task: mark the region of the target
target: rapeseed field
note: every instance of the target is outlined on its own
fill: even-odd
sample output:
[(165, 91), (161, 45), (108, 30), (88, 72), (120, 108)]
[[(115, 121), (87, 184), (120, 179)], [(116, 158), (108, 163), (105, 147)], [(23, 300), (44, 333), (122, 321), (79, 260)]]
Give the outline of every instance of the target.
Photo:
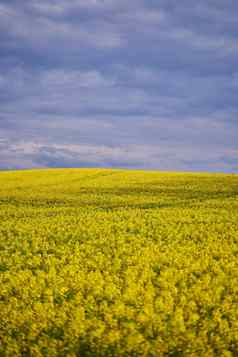
[(224, 174), (167, 173), (100, 169), (59, 169), (6, 172), (0, 172), (0, 356), (193, 356), (238, 356), (238, 175)]

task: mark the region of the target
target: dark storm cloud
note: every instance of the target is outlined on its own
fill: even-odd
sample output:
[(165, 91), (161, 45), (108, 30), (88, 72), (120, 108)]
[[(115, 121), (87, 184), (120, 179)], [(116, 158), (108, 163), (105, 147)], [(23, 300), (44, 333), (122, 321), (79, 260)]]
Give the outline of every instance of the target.
[(238, 82), (238, 26), (236, 18), (238, 4), (232, 0), (190, 2), (184, 0), (179, 3), (174, 1), (77, 0), (69, 1), (29, 0), (22, 2), (15, 0), (0, 2), (0, 168), (75, 166), (109, 166), (193, 170), (235, 170), (238, 147), (238, 106), (237, 102)]

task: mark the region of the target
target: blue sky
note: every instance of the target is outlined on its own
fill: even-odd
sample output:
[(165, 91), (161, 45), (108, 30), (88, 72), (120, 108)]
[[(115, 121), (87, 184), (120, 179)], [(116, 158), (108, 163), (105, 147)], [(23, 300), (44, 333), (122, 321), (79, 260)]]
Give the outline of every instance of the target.
[(234, 0), (202, 0), (198, 1), (180, 0), (70, 0), (0, 0), (0, 169), (13, 169), (47, 167), (114, 167), (171, 170), (238, 172), (238, 2)]

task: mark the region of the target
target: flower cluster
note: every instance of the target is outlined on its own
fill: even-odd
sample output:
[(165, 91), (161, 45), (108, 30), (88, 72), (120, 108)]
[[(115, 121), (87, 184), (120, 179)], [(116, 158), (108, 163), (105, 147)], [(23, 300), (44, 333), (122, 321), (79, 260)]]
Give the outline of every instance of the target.
[(238, 175), (142, 172), (138, 171), (82, 169), (55, 170), (4, 172), (0, 173), (0, 356), (7, 356), (187, 356), (237, 356), (238, 344)]

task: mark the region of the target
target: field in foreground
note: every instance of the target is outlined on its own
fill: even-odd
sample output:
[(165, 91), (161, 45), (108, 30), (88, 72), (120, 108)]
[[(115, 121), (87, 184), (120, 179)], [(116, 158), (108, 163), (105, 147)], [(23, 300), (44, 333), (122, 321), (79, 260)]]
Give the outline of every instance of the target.
[(0, 172), (0, 356), (205, 356), (238, 356), (238, 175), (161, 173), (134, 171), (82, 169)]

